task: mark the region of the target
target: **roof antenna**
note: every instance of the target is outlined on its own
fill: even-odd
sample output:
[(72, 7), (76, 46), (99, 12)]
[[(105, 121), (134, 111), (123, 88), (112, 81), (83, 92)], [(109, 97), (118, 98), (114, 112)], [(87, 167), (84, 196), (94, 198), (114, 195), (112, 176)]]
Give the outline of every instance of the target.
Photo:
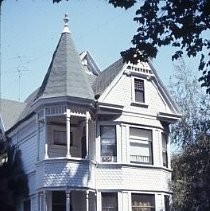
[(69, 17), (68, 19), (68, 15), (66, 12), (64, 19), (63, 19), (65, 24), (64, 27), (62, 34), (63, 33), (70, 33), (70, 31), (68, 27)]

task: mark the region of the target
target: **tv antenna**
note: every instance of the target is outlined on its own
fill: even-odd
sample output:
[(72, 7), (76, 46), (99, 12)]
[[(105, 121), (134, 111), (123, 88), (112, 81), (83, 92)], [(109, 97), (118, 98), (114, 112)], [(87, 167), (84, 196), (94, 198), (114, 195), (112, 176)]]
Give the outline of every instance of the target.
[(16, 71), (18, 74), (18, 101), (22, 100), (21, 99), (21, 78), (23, 74), (23, 72), (29, 71), (31, 71), (27, 69), (23, 69), (17, 68), (17, 71)]
[[(22, 66), (19, 64), (17, 68), (15, 69), (17, 70), (11, 71), (6, 71), (6, 73), (17, 73), (18, 77), (18, 101), (22, 100), (21, 99), (21, 79), (23, 75), (23, 71), (24, 72), (32, 71), (30, 70), (24, 66)], [(22, 63), (21, 61), (22, 59), (19, 55), (18, 58), (20, 61), (20, 63)]]

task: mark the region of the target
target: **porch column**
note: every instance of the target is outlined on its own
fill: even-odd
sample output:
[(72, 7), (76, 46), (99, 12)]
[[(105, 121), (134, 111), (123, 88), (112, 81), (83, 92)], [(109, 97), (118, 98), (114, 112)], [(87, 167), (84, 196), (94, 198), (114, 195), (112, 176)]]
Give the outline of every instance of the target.
[(70, 192), (68, 189), (66, 192), (66, 211), (70, 211)]
[(86, 193), (86, 211), (89, 211), (89, 190), (87, 190)]
[(47, 120), (45, 115), (44, 117), (44, 125), (43, 123), (44, 128), (43, 133), (44, 131), (45, 146), (45, 154), (44, 158), (47, 159), (49, 158), (48, 153), (48, 142), (47, 138), (48, 140), (47, 133)]
[(71, 157), (70, 150), (70, 140), (71, 142), (70, 137), (70, 109), (67, 109), (66, 112), (66, 131), (67, 135), (66, 133), (67, 141), (67, 152), (66, 157), (69, 158)]
[(86, 115), (86, 159), (89, 158), (89, 113), (87, 110)]
[(44, 191), (43, 194), (43, 211), (48, 211), (47, 200), (47, 191)]
[(43, 192), (40, 192), (39, 194), (38, 201), (39, 199), (38, 205), (39, 203), (39, 211), (43, 211), (43, 200), (44, 196)]

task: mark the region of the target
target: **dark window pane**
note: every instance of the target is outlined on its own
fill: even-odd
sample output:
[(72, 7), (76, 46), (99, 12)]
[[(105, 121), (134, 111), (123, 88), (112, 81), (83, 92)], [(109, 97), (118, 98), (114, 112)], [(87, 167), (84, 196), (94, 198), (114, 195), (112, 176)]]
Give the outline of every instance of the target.
[(145, 90), (144, 89), (144, 81), (139, 79), (134, 79), (134, 83), (135, 95), (135, 101), (138, 102), (145, 102), (144, 95)]
[(135, 101), (138, 102), (144, 102), (144, 92), (143, 91), (135, 90)]
[(162, 133), (162, 152), (163, 166), (168, 167), (168, 159), (167, 146), (168, 138), (166, 134)]
[(31, 211), (31, 201), (30, 200), (26, 200), (25, 202), (24, 200), (24, 211)]
[(53, 191), (52, 194), (52, 211), (66, 211), (66, 195), (64, 191)]
[(102, 193), (102, 211), (117, 211), (118, 209), (118, 204), (117, 193)]

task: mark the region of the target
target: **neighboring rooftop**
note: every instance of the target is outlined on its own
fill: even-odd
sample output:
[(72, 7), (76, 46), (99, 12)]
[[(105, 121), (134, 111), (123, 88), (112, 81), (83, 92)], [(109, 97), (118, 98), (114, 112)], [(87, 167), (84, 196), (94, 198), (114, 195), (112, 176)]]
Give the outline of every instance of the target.
[(96, 96), (97, 95), (101, 95), (103, 92), (110, 84), (123, 67), (124, 63), (122, 58), (121, 58), (108, 67), (103, 71), (98, 76), (94, 82), (92, 86), (93, 90)]

